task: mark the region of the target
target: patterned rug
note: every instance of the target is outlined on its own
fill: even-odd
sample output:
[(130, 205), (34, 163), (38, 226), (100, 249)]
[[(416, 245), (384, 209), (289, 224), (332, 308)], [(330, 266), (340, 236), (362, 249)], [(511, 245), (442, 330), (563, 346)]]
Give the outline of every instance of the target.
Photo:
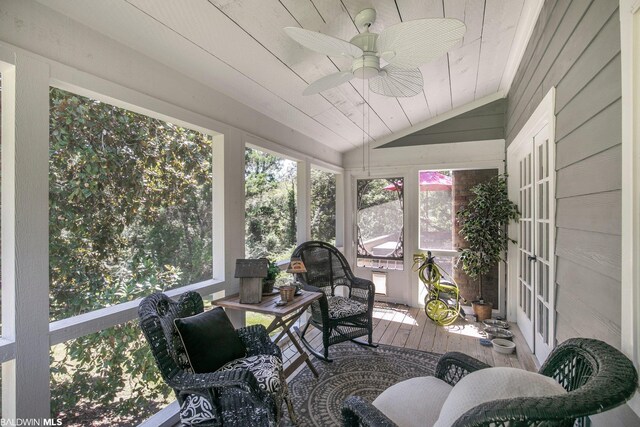
[[(372, 402), (383, 391), (391, 385), (409, 378), (433, 375), (437, 361), (441, 355), (421, 351), (383, 345), (375, 349), (350, 343), (342, 343), (330, 347), (330, 357), (334, 360), (330, 364), (311, 358), (320, 375), (316, 379), (306, 365), (288, 384), (298, 418), (298, 426), (303, 427), (311, 426), (320, 427), (341, 425), (341, 410), (343, 401), (350, 395), (358, 395)], [(287, 418), (281, 425), (292, 426)]]

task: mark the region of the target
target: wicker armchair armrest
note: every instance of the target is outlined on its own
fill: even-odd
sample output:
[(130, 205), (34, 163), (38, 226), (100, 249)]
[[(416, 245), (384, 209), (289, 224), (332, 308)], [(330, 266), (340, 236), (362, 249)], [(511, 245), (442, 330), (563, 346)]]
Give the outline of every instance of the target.
[(352, 281), (352, 286), (357, 288), (366, 289), (368, 292), (373, 293), (374, 291), (374, 285), (372, 281), (358, 277), (353, 276)]
[(274, 355), (281, 359), (282, 359), (281, 349), (272, 341), (263, 325), (254, 325), (246, 327), (238, 328), (236, 332), (247, 349), (247, 357), (258, 355)]
[(436, 367), (435, 376), (453, 386), (465, 376), (470, 373), (478, 370), (490, 367), (491, 366), (474, 358), (459, 352), (447, 352), (439, 360)]
[(209, 389), (215, 388), (236, 387), (245, 390), (259, 398), (265, 398), (267, 395), (265, 391), (261, 390), (255, 377), (248, 369), (237, 369), (228, 371), (217, 371), (209, 373), (191, 373), (187, 371), (181, 371), (176, 375), (171, 378), (167, 379), (168, 385), (182, 395), (194, 393), (203, 394), (207, 393)]
[(370, 403), (361, 397), (357, 396), (351, 396), (344, 401), (342, 409), (343, 426), (348, 427), (357, 427), (361, 426), (368, 427), (395, 427), (396, 424)]
[(366, 290), (366, 294), (365, 298), (359, 298), (352, 294), (351, 293), (351, 298), (358, 299), (362, 299), (362, 302), (366, 302), (368, 306), (368, 312), (372, 313), (374, 303), (375, 295), (375, 286), (372, 281), (354, 276), (352, 279), (352, 288), (356, 288)]

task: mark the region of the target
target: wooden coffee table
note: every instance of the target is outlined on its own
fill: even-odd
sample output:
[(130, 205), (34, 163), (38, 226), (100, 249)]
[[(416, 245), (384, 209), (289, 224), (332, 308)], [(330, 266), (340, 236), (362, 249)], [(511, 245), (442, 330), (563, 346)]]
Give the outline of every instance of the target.
[(306, 363), (314, 375), (318, 378), (318, 373), (310, 360), (308, 355), (303, 349), (296, 335), (291, 332), (291, 328), (299, 317), (303, 314), (306, 308), (313, 302), (321, 298), (321, 293), (316, 292), (302, 291), (301, 295), (295, 296), (293, 301), (281, 306), (275, 305), (280, 299), (280, 294), (268, 295), (263, 295), (261, 303), (255, 304), (246, 304), (240, 303), (238, 294), (232, 295), (219, 300), (214, 301), (213, 303), (226, 309), (238, 310), (255, 312), (274, 316), (274, 319), (267, 328), (267, 332), (270, 333), (279, 327), (283, 329), (273, 341), (277, 344), (286, 334), (300, 355), (294, 360), (290, 364), (284, 371), (286, 378), (292, 373), (304, 362)]

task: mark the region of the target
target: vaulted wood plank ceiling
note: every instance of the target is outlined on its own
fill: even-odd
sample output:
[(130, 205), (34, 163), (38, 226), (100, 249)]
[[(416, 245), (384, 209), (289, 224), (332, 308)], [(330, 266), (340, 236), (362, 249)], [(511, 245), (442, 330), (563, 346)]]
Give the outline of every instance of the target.
[[(45, 5), (185, 74), (338, 151), (347, 151), (361, 145), (364, 139), (373, 141), (390, 140), (396, 132), (404, 132), (453, 109), (504, 90), (510, 85), (513, 73), (507, 70), (519, 45), (526, 42), (517, 27), (523, 25), (523, 0), (176, 0), (39, 0)], [(467, 31), (462, 44), (446, 55), (421, 67), (425, 82), (424, 89), (419, 95), (408, 98), (389, 98), (370, 92), (358, 79), (315, 95), (303, 97), (302, 92), (310, 82), (337, 71), (350, 69), (350, 59), (324, 56), (301, 47), (281, 31), (284, 26), (296, 26), (349, 40), (359, 32), (354, 22), (355, 14), (368, 7), (376, 8), (377, 19), (371, 30), (378, 33), (393, 24), (414, 19), (433, 17), (452, 17), (465, 22)]]

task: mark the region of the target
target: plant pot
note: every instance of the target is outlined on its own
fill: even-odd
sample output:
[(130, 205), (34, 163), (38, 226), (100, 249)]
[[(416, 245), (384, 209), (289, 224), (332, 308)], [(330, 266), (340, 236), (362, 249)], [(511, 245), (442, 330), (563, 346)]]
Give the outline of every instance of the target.
[(275, 278), (274, 280), (263, 280), (262, 283), (262, 294), (269, 294), (273, 293), (274, 286), (275, 282)]
[(477, 320), (480, 322), (486, 319), (490, 319), (492, 314), (492, 304), (486, 302), (472, 301), (472, 307)]
[(286, 302), (288, 302), (293, 301), (296, 289), (298, 289), (294, 286), (290, 285), (283, 285), (279, 287), (280, 297), (281, 297), (281, 301)]

